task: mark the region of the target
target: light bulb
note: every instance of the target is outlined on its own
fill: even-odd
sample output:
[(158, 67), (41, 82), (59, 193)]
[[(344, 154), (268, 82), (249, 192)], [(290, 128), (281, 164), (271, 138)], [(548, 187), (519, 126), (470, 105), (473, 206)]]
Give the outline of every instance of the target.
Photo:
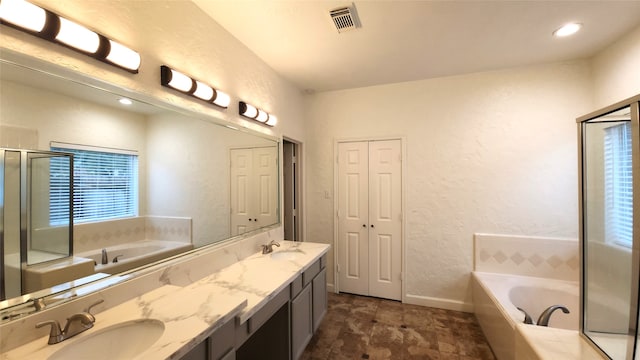
[(171, 80), (168, 85), (178, 90), (185, 92), (190, 92), (192, 85), (192, 79), (185, 75), (175, 70), (170, 69), (171, 73)]
[(2, 20), (23, 28), (40, 33), (44, 28), (46, 23), (46, 11), (43, 9), (37, 6), (22, 0), (2, 0), (0, 3), (0, 17)]
[(274, 126), (277, 124), (277, 120), (278, 121), (276, 116), (270, 114), (269, 116), (269, 120), (265, 123), (267, 124), (265, 125)]
[(119, 43), (109, 39), (110, 49), (109, 53), (106, 57), (107, 60), (118, 65), (131, 70), (138, 70), (141, 62), (141, 58), (139, 54), (133, 50)]
[(262, 110), (258, 110), (258, 114), (256, 118), (256, 120), (263, 123), (267, 121), (269, 117), (268, 113)]
[(214, 95), (214, 90), (209, 86), (205, 84), (198, 81), (196, 81), (197, 86), (196, 91), (192, 94), (195, 96), (203, 100), (207, 101), (211, 100)]
[(98, 50), (100, 43), (100, 38), (96, 33), (88, 29), (83, 26), (64, 18), (60, 17), (60, 28), (58, 33), (55, 38), (59, 41), (77, 49), (93, 54)]
[(246, 104), (246, 108), (243, 114), (242, 115), (246, 117), (253, 118), (255, 118), (258, 114), (258, 110), (253, 106), (249, 104)]
[(216, 90), (216, 97), (213, 103), (221, 107), (227, 108), (229, 106), (230, 102), (230, 96), (227, 94), (219, 90)]

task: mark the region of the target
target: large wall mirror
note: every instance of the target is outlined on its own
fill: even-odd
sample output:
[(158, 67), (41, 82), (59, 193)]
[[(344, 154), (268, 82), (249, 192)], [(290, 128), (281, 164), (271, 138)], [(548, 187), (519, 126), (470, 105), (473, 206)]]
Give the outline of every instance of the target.
[[(150, 104), (128, 96), (129, 102), (111, 89), (106, 91), (0, 58), (0, 216), (2, 289), (0, 309), (24, 302), (27, 294), (52, 288), (62, 283), (84, 279), (90, 281), (106, 277), (279, 223), (278, 139), (227, 125), (215, 119), (160, 104)], [(69, 154), (73, 155), (73, 171), (69, 171)], [(69, 218), (70, 195), (73, 203), (73, 216)], [(69, 194), (69, 184), (73, 181), (73, 195)], [(69, 270), (51, 272), (54, 267)]]

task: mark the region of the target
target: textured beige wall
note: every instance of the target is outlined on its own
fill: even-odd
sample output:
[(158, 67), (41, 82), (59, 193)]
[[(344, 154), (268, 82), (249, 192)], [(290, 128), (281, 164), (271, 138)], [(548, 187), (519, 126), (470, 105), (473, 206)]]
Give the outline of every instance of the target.
[[(333, 238), (334, 199), (324, 199), (324, 192), (333, 193), (334, 140), (367, 137), (404, 136), (406, 140), (405, 178), (406, 224), (405, 240), (406, 286), (407, 302), (469, 310), (471, 301), (469, 276), (473, 266), (473, 233), (478, 232), (536, 236), (577, 238), (578, 223), (577, 180), (576, 117), (592, 109), (589, 63), (585, 61), (570, 62), (316, 94), (308, 98), (309, 123), (308, 132), (308, 199), (315, 206), (307, 208), (309, 241), (324, 241)], [(329, 273), (329, 282), (333, 284), (333, 274)]]
[(612, 44), (593, 58), (592, 62), (593, 80), (593, 86), (595, 103), (594, 109), (601, 108), (633, 96), (640, 94), (640, 26), (633, 31), (627, 34)]

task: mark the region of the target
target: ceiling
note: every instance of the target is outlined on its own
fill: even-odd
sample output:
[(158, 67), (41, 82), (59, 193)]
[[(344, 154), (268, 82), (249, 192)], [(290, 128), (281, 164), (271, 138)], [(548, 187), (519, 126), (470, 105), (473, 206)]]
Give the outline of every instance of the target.
[[(626, 33), (640, 25), (640, 1), (403, 1), (355, 1), (265, 0), (191, 0), (276, 71), (301, 89), (310, 92), (353, 88), (446, 76), (512, 67), (590, 57)], [(338, 34), (329, 15), (331, 9), (354, 5), (362, 27)], [(584, 24), (582, 31), (570, 38), (553, 38), (552, 32), (567, 22), (579, 22)]]

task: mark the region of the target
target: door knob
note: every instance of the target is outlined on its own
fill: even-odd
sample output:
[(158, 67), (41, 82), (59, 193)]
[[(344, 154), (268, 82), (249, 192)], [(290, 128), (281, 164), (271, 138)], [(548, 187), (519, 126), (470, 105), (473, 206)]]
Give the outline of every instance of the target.
[(375, 225), (371, 224), (371, 228), (374, 228), (374, 226)]
[(366, 228), (366, 224), (363, 224), (362, 227), (365, 228)]

